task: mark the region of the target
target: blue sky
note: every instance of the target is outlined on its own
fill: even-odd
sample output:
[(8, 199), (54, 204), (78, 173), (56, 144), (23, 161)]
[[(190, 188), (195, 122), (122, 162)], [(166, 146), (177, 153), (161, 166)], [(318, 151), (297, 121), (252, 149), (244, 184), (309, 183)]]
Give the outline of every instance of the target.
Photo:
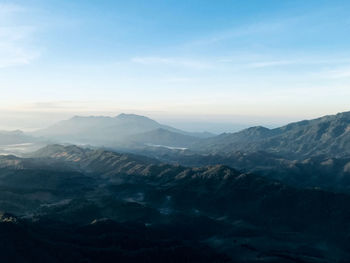
[(350, 110), (350, 2), (333, 0), (275, 1), (268, 0), (172, 1), (89, 1), (49, 0), (0, 1), (0, 109), (2, 116), (13, 112), (51, 113), (61, 117), (65, 114), (114, 114), (122, 111), (143, 113), (159, 119), (188, 120), (247, 123), (257, 121), (273, 123), (312, 117)]

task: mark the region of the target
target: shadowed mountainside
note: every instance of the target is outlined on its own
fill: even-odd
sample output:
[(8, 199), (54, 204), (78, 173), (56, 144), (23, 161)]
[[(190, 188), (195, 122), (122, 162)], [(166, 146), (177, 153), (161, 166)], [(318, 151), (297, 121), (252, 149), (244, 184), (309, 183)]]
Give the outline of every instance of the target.
[[(68, 147), (50, 146), (34, 155), (38, 157), (46, 156), (57, 160), (76, 164), (81, 171), (107, 180), (111, 182), (117, 182), (117, 187), (121, 187), (122, 183), (135, 184), (142, 184), (156, 186), (157, 190), (153, 189), (150, 201), (155, 204), (166, 198), (167, 194), (171, 196), (174, 208), (182, 210), (191, 210), (196, 209), (212, 214), (238, 215), (237, 214), (250, 216), (261, 212), (262, 221), (265, 216), (270, 222), (276, 216), (277, 221), (282, 218), (293, 225), (291, 214), (295, 215), (295, 220), (299, 221), (298, 217), (302, 215), (305, 226), (314, 221), (320, 221), (317, 217), (331, 216), (328, 205), (333, 209), (347, 202), (348, 198), (346, 195), (339, 195), (317, 190), (298, 190), (275, 181), (251, 174), (245, 174), (231, 168), (221, 165), (198, 168), (190, 168), (147, 161), (132, 156), (105, 151), (83, 149), (73, 146)], [(335, 209), (340, 213), (347, 213), (347, 208)], [(328, 199), (326, 203), (318, 202), (318, 197)], [(152, 195), (156, 193), (161, 195), (153, 200)], [(339, 217), (340, 221), (348, 216)], [(333, 224), (337, 219), (328, 221)], [(308, 213), (304, 214), (304, 209), (308, 209)]]
[[(333, 262), (339, 259), (349, 259), (347, 240), (350, 230), (350, 196), (317, 190), (296, 189), (275, 181), (251, 174), (246, 174), (222, 165), (192, 168), (175, 165), (163, 164), (156, 160), (135, 155), (114, 153), (109, 151), (85, 149), (74, 146), (51, 145), (35, 152), (30, 159), (11, 156), (1, 156), (0, 163), (1, 211), (13, 213), (20, 217), (6, 216), (0, 226), (2, 236), (10, 235), (6, 250), (2, 254), (3, 258), (16, 256), (12, 253), (15, 243), (22, 242), (23, 253), (16, 253), (23, 262), (29, 262), (32, 257), (40, 261), (50, 257), (58, 261), (67, 262), (51, 251), (74, 258), (83, 258), (95, 262), (101, 262), (96, 253), (104, 257), (102, 262), (110, 262), (111, 258), (129, 261), (148, 256), (153, 263), (171, 257), (177, 262), (187, 258), (194, 262), (206, 262), (198, 251), (205, 249), (207, 262)], [(40, 257), (39, 250), (47, 247), (47, 252)], [(34, 241), (38, 250), (31, 247)], [(83, 228), (89, 232), (81, 232)], [(161, 245), (162, 249), (155, 249)]]
[(327, 116), (312, 120), (307, 120), (290, 124), (276, 129), (269, 129), (262, 127), (255, 127), (249, 128), (237, 133), (229, 134), (223, 134), (215, 137), (202, 140), (194, 145), (191, 149), (202, 152), (209, 153), (232, 153), (237, 151), (250, 152), (264, 151), (278, 154), (287, 158), (292, 158), (301, 159), (318, 155), (325, 155), (329, 157), (342, 157), (350, 154), (350, 112), (345, 112), (334, 115)]
[(178, 164), (195, 167), (209, 165), (226, 165), (240, 170), (247, 173), (252, 173), (272, 179), (278, 180), (286, 184), (301, 188), (320, 188), (331, 191), (350, 192), (350, 157), (330, 158), (326, 156), (316, 156), (300, 160), (291, 160), (284, 158), (278, 154), (261, 151), (253, 152), (237, 152), (225, 154), (200, 154), (189, 150), (159, 149), (155, 149), (150, 147), (134, 152), (140, 154), (149, 156), (166, 163)]

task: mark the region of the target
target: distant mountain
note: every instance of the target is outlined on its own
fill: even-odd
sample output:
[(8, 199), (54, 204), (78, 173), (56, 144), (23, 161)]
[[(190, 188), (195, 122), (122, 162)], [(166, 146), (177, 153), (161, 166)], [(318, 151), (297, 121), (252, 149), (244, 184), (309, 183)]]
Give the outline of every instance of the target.
[(250, 152), (263, 151), (280, 154), (285, 157), (303, 159), (311, 156), (322, 155), (330, 157), (338, 157), (345, 156), (350, 154), (350, 112), (344, 112), (336, 115), (332, 115), (312, 120), (307, 120), (289, 124), (280, 128), (272, 129), (261, 127), (253, 127), (237, 133), (229, 134), (225, 134), (199, 141), (192, 149), (197, 151), (209, 153), (232, 153), (237, 151)]
[(27, 135), (23, 132), (19, 130), (15, 130), (17, 131), (0, 131), (0, 146), (3, 145), (19, 144), (33, 142), (35, 139), (32, 137)]
[(176, 132), (171, 131), (163, 128), (158, 128), (158, 129), (143, 133), (134, 135), (129, 137), (129, 140), (134, 142), (141, 143), (145, 144), (149, 146), (153, 146), (178, 147), (188, 147), (200, 139), (196, 137)]
[(47, 144), (47, 141), (31, 136), (19, 130), (15, 130), (17, 131), (0, 131), (0, 155), (7, 154), (11, 154), (21, 156), (23, 153), (30, 152), (37, 150)]
[[(165, 125), (160, 124), (153, 120), (146, 117), (132, 114), (121, 114), (116, 117), (105, 117), (101, 116), (81, 117), (77, 116), (68, 120), (62, 121), (48, 128), (37, 131), (33, 133), (34, 136), (55, 139), (60, 142), (99, 145), (109, 146), (107, 147), (118, 146), (127, 148), (148, 143), (160, 144), (169, 143), (173, 146), (183, 147), (193, 142), (198, 138), (212, 136), (208, 133), (193, 133), (187, 132)], [(157, 133), (159, 135), (163, 131), (158, 141)], [(168, 132), (166, 136), (164, 131)]]

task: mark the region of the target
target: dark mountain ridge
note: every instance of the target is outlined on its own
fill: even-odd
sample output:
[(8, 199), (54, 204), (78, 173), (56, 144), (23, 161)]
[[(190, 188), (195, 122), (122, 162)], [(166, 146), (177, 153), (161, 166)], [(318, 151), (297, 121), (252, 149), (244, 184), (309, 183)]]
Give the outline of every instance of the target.
[[(307, 195), (314, 196), (315, 195), (336, 196), (338, 195), (316, 190), (299, 190), (283, 185), (277, 181), (271, 180), (251, 174), (245, 174), (236, 170), (223, 165), (219, 165), (195, 168), (191, 168), (175, 165), (163, 164), (156, 161), (151, 162), (140, 157), (114, 153), (106, 151), (83, 149), (74, 146), (68, 147), (62, 147), (54, 146), (53, 151), (50, 145), (42, 151), (36, 153), (35, 156), (44, 156), (66, 162), (76, 163), (83, 171), (98, 175), (109, 180), (112, 179), (128, 178), (128, 182), (137, 182), (150, 183), (167, 191), (172, 189), (183, 193), (187, 191), (191, 192), (198, 197), (194, 199), (186, 200), (187, 206), (192, 202), (213, 202), (222, 199), (216, 206), (209, 209), (222, 209), (221, 205), (227, 202), (227, 205), (232, 206), (236, 199), (242, 206), (243, 202), (260, 202), (263, 195), (266, 201), (270, 195), (274, 196), (277, 194), (295, 195), (293, 202), (297, 202), (302, 199), (297, 195), (306, 195), (304, 200), (302, 206), (306, 205), (308, 199)], [(221, 211), (230, 211), (237, 213), (234, 207), (228, 207)], [(184, 198), (181, 194), (175, 192), (180, 200)], [(339, 195), (343, 200), (347, 200), (346, 195)], [(272, 198), (273, 202), (279, 203), (280, 202)], [(234, 196), (241, 196), (237, 199), (232, 197)], [(314, 209), (310, 207), (310, 211)]]
[(278, 180), (288, 185), (300, 188), (319, 188), (335, 192), (339, 192), (350, 193), (350, 157), (331, 158), (324, 156), (316, 156), (299, 160), (292, 160), (284, 158), (277, 154), (263, 151), (251, 152), (245, 152), (239, 151), (228, 154), (201, 154), (185, 150), (173, 150), (167, 149), (157, 150), (151, 149), (145, 149), (140, 153), (148, 156), (152, 156), (160, 161), (175, 164), (180, 164), (186, 166), (195, 167), (209, 165), (226, 165), (240, 170), (246, 173), (252, 173), (263, 176), (267, 178)]
[[(4, 156), (0, 159), (2, 164), (0, 180), (1, 195), (0, 210), (21, 215), (17, 222), (20, 228), (9, 234), (21, 233), (25, 248), (30, 248), (28, 240), (52, 240), (57, 250), (67, 254), (73, 253), (71, 249), (64, 250), (61, 242), (64, 241), (66, 248), (71, 247), (72, 242), (79, 245), (76, 253), (82, 253), (92, 262), (99, 261), (90, 254), (102, 248), (115, 258), (123, 258), (126, 252), (123, 247), (122, 251), (108, 245), (111, 240), (118, 245), (124, 239), (119, 235), (120, 231), (129, 237), (128, 244), (133, 247), (138, 247), (137, 252), (131, 248), (132, 255), (147, 255), (152, 259), (157, 259), (159, 254), (155, 253), (151, 244), (164, 244), (165, 257), (170, 255), (178, 246), (187, 248), (184, 258), (194, 256), (194, 262), (202, 262), (196, 251), (207, 246), (213, 262), (231, 261), (240, 262), (336, 262), (342, 259), (350, 259), (348, 240), (350, 233), (350, 199), (348, 195), (332, 193), (315, 189), (297, 189), (276, 181), (252, 174), (242, 172), (223, 165), (199, 167), (187, 167), (162, 163), (157, 160), (135, 155), (118, 153), (96, 149), (86, 149), (75, 146), (51, 145), (33, 153), (30, 158), (20, 158), (12, 156)], [(96, 234), (80, 235), (81, 228), (91, 229)], [(141, 235), (139, 239), (133, 234), (140, 231), (148, 232), (148, 237)], [(98, 238), (98, 244), (87, 237)], [(126, 227), (116, 231), (121, 223)], [(30, 235), (23, 235), (22, 231), (29, 231)], [(165, 246), (165, 240), (173, 245)], [(86, 248), (87, 240), (92, 241)], [(93, 226), (99, 226), (99, 232)], [(44, 241), (45, 246), (51, 247)]]

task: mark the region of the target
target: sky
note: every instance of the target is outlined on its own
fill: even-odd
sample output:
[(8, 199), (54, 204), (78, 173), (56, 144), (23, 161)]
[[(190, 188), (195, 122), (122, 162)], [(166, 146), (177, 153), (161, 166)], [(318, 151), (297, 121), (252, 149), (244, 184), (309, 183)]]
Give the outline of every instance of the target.
[(36, 128), (73, 115), (115, 115), (121, 112), (143, 114), (158, 120), (190, 129), (213, 129), (214, 124), (228, 130), (241, 125), (262, 124), (268, 126), (278, 125), (299, 119), (310, 118), (350, 110), (350, 1), (328, 0), (283, 0), (218, 0), (146, 0), (111, 1), (99, 0), (42, 0), (0, 1), (0, 128)]

